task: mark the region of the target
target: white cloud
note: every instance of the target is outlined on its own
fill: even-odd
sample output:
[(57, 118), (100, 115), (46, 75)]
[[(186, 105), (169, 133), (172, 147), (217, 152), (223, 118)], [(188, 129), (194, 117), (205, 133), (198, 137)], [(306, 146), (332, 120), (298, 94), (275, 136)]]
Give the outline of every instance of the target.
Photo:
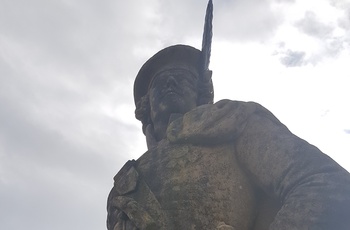
[(278, 39), (284, 43), (284, 47), (277, 47), (276, 53), (280, 55), (281, 61), (287, 64), (286, 60), (290, 60), (290, 54), (301, 53), (305, 53), (301, 65), (311, 64), (316, 65), (326, 59), (335, 58), (349, 46), (349, 34), (345, 28), (347, 20), (347, 7), (334, 7), (329, 1), (323, 0), (321, 1), (299, 1), (291, 7), (285, 10), (287, 24), (278, 29), (276, 39)]

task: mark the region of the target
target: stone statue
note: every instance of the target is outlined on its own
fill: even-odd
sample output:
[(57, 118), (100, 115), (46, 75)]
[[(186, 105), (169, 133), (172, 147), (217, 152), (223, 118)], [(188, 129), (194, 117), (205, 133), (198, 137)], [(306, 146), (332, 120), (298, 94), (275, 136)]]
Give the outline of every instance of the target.
[(155, 229), (168, 230), (216, 229), (225, 230), (289, 230), (318, 229), (350, 230), (350, 174), (334, 161), (314, 146), (294, 135), (269, 111), (257, 103), (223, 100), (213, 104), (213, 88), (210, 70), (203, 66), (203, 51), (184, 45), (176, 45), (161, 50), (147, 61), (139, 71), (134, 84), (134, 98), (136, 106), (136, 116), (142, 123), (148, 149), (139, 159), (128, 161), (114, 178), (114, 185), (107, 200), (107, 229), (112, 230)]
[[(135, 81), (134, 92), (136, 107), (136, 116), (142, 123), (149, 150), (137, 160), (128, 161), (114, 178), (115, 183), (108, 199), (108, 215), (107, 224), (109, 230), (134, 229), (228, 229), (242, 230), (251, 229), (338, 229), (350, 229), (350, 174), (320, 150), (294, 135), (269, 111), (257, 103), (223, 100), (211, 105), (210, 87), (199, 88), (199, 76), (198, 63), (202, 52), (186, 45), (175, 45), (160, 51), (147, 61), (141, 69)], [(206, 104), (198, 105), (201, 97), (209, 99)]]

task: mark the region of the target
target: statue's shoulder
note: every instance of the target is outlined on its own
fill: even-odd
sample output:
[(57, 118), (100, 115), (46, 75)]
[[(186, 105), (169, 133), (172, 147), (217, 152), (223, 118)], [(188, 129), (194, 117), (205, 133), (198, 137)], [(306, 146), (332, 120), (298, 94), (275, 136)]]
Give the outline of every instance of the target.
[(135, 167), (136, 167), (136, 161), (134, 160), (129, 160), (121, 169), (116, 175), (114, 178), (114, 187), (116, 191), (119, 195), (124, 195), (131, 192), (135, 191), (136, 189), (139, 177), (138, 173)]
[(214, 106), (221, 107), (226, 105), (228, 106), (232, 106), (249, 107), (257, 109), (262, 108), (266, 109), (266, 108), (257, 102), (251, 101), (245, 101), (233, 100), (227, 99), (223, 99), (221, 100), (220, 100), (213, 104), (216, 105)]
[(256, 102), (250, 101), (247, 102), (243, 101), (231, 100), (227, 99), (223, 99), (213, 104), (211, 109), (212, 109), (219, 112), (217, 113), (221, 113), (234, 114), (236, 118), (238, 116), (248, 117), (253, 114), (258, 113), (263, 113), (270, 114), (271, 112), (260, 104)]
[(272, 121), (277, 124), (282, 124), (272, 112), (268, 109), (259, 103), (258, 102), (250, 101), (244, 102), (246, 101), (240, 101), (225, 99), (219, 101), (214, 104), (217, 108), (226, 108), (227, 111), (234, 112), (237, 116), (240, 114), (244, 116), (249, 116), (253, 115), (256, 117), (263, 117), (268, 119)]

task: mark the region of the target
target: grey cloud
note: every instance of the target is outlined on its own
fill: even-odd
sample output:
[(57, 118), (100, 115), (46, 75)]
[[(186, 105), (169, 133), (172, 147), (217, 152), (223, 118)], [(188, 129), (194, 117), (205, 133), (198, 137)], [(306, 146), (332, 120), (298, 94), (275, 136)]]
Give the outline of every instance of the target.
[(269, 1), (220, 1), (217, 5), (216, 19), (215, 24), (216, 33), (217, 35), (226, 39), (244, 41), (264, 41), (272, 36), (277, 28), (282, 22), (282, 18), (280, 14), (272, 9)]
[(342, 18), (339, 19), (338, 22), (339, 27), (344, 28), (342, 29), (349, 30), (350, 28), (350, 10), (349, 8), (347, 18), (346, 16)]
[(304, 65), (306, 63), (305, 58), (306, 53), (305, 52), (301, 52), (295, 51), (287, 50), (280, 59), (281, 63), (286, 66), (289, 67), (296, 67)]
[(330, 4), (335, 7), (340, 9), (344, 9), (348, 11), (349, 13), (350, 7), (350, 2), (346, 0), (329, 0)]
[(320, 38), (324, 38), (328, 36), (333, 32), (334, 28), (333, 26), (324, 24), (319, 21), (315, 13), (310, 11), (308, 11), (307, 13), (306, 11), (304, 18), (299, 21), (295, 24), (300, 30), (307, 34), (311, 36), (315, 36)]
[(295, 0), (275, 0), (276, 2), (281, 3), (295, 3)]
[[(17, 229), (19, 224), (25, 223), (26, 229), (99, 229), (104, 226), (105, 212), (105, 201), (112, 182), (113, 175), (128, 158), (128, 150), (127, 141), (121, 137), (129, 138), (136, 129), (105, 116), (86, 113), (83, 117), (75, 117), (76, 111), (70, 108), (71, 116), (66, 117), (70, 124), (76, 124), (68, 128), (60, 129), (46, 120), (50, 120), (45, 113), (48, 108), (28, 109), (28, 104), (36, 100), (30, 97), (23, 105), (18, 99), (29, 95), (25, 92), (5, 93), (0, 95), (0, 153), (1, 157), (0, 168), (0, 185), (2, 189), (0, 195), (4, 199), (0, 211), (0, 221), (5, 229)], [(99, 123), (99, 130), (106, 130), (103, 136), (99, 133), (89, 136), (84, 129), (88, 129)], [(76, 104), (76, 110), (84, 109), (84, 105)], [(53, 106), (48, 109), (54, 112), (60, 112), (57, 108)], [(44, 113), (40, 116), (35, 115), (35, 109)], [(78, 132), (72, 136), (70, 132)], [(76, 135), (81, 137), (75, 140)], [(2, 93), (5, 89), (0, 87)], [(71, 103), (68, 99), (65, 103)], [(54, 118), (50, 119), (60, 121)]]
[[(343, 17), (339, 16), (337, 23), (331, 24), (326, 24), (322, 22), (318, 17), (316, 13), (311, 11), (307, 11), (302, 19), (296, 22), (295, 25), (300, 31), (308, 35), (317, 41), (322, 44), (322, 49), (316, 52), (310, 53), (307, 54), (308, 58), (305, 58), (306, 53), (303, 51), (297, 52), (288, 50), (288, 47), (283, 48), (285, 51), (278, 51), (278, 53), (282, 54), (281, 61), (284, 65), (289, 66), (298, 66), (310, 63), (310, 64), (317, 65), (318, 63), (326, 58), (333, 58), (343, 52), (350, 43), (350, 35), (349, 31), (347, 27), (350, 28), (349, 20), (350, 22), (349, 11), (350, 7), (345, 7), (343, 5), (339, 5), (333, 4), (333, 6), (345, 11), (345, 16)], [(334, 31), (338, 28), (342, 28), (345, 30), (345, 34), (339, 35), (334, 34)]]
[[(237, 1), (228, 0), (224, 1), (214, 1), (214, 19), (213, 23), (214, 29), (214, 35), (216, 39), (223, 39), (233, 41), (262, 41), (272, 36), (276, 29), (282, 22), (282, 18), (280, 14), (271, 8), (271, 4), (276, 2), (280, 3), (282, 2), (290, 4), (294, 2), (293, 0), (271, 1), (266, 0), (260, 1), (252, 0), (248, 1), (240, 0)], [(165, 0), (160, 3), (157, 13), (164, 20), (158, 24), (161, 33), (166, 39), (168, 43), (178, 43), (189, 37), (194, 38), (200, 41), (202, 34), (205, 13), (206, 1), (197, 0), (188, 2), (180, 1), (173, 1)], [(197, 44), (198, 47), (202, 44)]]
[[(50, 229), (104, 229), (106, 215), (105, 206), (108, 193), (113, 183), (113, 176), (127, 160), (143, 153), (134, 153), (130, 140), (139, 145), (135, 133), (141, 133), (141, 126), (127, 125), (116, 117), (108, 116), (103, 110), (106, 106), (110, 111), (126, 104), (132, 104), (132, 83), (143, 57), (132, 51), (136, 48), (155, 43), (156, 31), (147, 30), (151, 20), (140, 16), (147, 2), (95, 1), (25, 1), (16, 0), (2, 2), (0, 9), (0, 155), (0, 196), (2, 200), (0, 211), (0, 220), (2, 228), (12, 230), (24, 227), (29, 230)], [(134, 117), (132, 112), (121, 116)], [(144, 40), (139, 38), (145, 34)]]
[(350, 129), (345, 129), (344, 132), (348, 134), (350, 134)]
[[(27, 58), (35, 65), (56, 73), (71, 74), (80, 81), (88, 81), (95, 87), (111, 86), (111, 81), (118, 79), (118, 84), (126, 84), (129, 79), (135, 76), (127, 76), (129, 66), (125, 63), (136, 58), (131, 51), (136, 47), (154, 43), (158, 34), (150, 29), (153, 25), (151, 19), (144, 18), (143, 6), (148, 4), (138, 0), (139, 6), (135, 7), (135, 2), (128, 4), (117, 1), (106, 1), (102, 3), (95, 1), (48, 1), (36, 0), (31, 2), (19, 0), (15, 0), (5, 4), (0, 10), (0, 28), (2, 32), (0, 39), (1, 43), (7, 46), (9, 42), (18, 49), (20, 53), (25, 53)], [(124, 39), (120, 34), (128, 34), (128, 39)], [(140, 44), (140, 36), (145, 37)]]
[[(17, 229), (19, 224), (25, 223), (26, 229), (65, 229), (69, 230), (78, 229), (100, 229), (104, 227), (106, 198), (113, 181), (113, 176), (116, 172), (128, 158), (128, 148), (125, 141), (118, 141), (119, 137), (125, 136), (130, 138), (132, 128), (121, 124), (114, 124), (115, 134), (110, 136), (106, 135), (101, 137), (97, 135), (87, 139), (90, 143), (73, 142), (68, 136), (24, 118), (14, 112), (8, 113), (2, 109), (1, 114), (2, 125), (0, 134), (1, 158), (0, 180), (2, 203), (0, 210), (0, 221), (6, 229)], [(105, 126), (100, 128), (109, 129), (108, 124), (104, 120)], [(91, 144), (100, 148), (89, 148)], [(4, 115), (11, 115), (11, 118), (4, 118)], [(96, 122), (90, 118), (89, 122)], [(99, 138), (105, 138), (102, 142)]]
[(334, 6), (343, 10), (344, 10), (344, 16), (339, 18), (338, 21), (338, 26), (346, 31), (346, 33), (343, 37), (342, 40), (344, 48), (345, 46), (349, 47), (350, 45), (350, 2), (347, 2), (343, 1), (341, 5), (341, 1), (334, 1), (334, 2), (339, 4), (340, 5), (335, 4)]

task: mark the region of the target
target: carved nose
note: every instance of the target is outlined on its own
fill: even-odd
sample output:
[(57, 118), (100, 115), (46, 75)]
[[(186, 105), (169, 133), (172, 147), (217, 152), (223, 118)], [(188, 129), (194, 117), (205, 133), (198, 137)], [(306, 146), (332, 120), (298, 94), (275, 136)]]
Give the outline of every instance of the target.
[(177, 82), (174, 76), (169, 76), (166, 83), (167, 87), (168, 88), (172, 87), (177, 86)]

